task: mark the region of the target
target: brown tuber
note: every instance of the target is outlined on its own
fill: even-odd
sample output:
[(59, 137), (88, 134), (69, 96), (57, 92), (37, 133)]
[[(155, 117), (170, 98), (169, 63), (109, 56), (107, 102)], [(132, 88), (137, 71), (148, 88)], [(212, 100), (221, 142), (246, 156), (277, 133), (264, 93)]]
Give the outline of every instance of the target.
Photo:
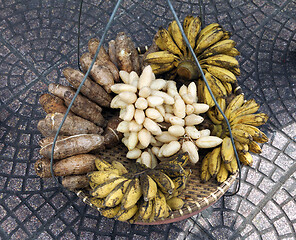
[[(80, 154), (78, 155), (72, 156), (61, 160), (53, 164), (53, 171), (56, 177), (57, 176), (65, 176), (81, 174), (85, 174), (92, 171), (96, 170), (95, 163), (96, 156), (89, 154)], [(48, 178), (52, 176), (50, 170), (50, 161), (51, 160), (42, 158), (35, 162), (35, 170), (37, 174), (38, 175), (43, 178)]]
[[(53, 159), (62, 159), (71, 156), (79, 154), (87, 153), (93, 150), (103, 148), (104, 141), (104, 137), (100, 135), (96, 134), (82, 134), (78, 135), (70, 136), (69, 137), (56, 141)], [(45, 146), (40, 149), (40, 154), (46, 158), (50, 159), (51, 157), (52, 148), (52, 144), (50, 144)]]
[[(39, 99), (39, 102), (46, 113), (66, 113), (67, 109), (68, 108), (64, 105), (64, 101), (60, 98), (56, 96), (46, 93), (44, 94), (42, 94)], [(69, 115), (73, 115), (73, 114), (70, 110)]]
[(85, 175), (74, 175), (72, 176), (67, 176), (63, 177), (62, 181), (62, 185), (66, 188), (70, 189), (71, 190), (76, 189), (80, 189), (85, 188), (89, 186), (89, 181), (87, 176)]
[(123, 133), (117, 131), (117, 127), (118, 125), (122, 120), (118, 117), (112, 117), (108, 122), (107, 126), (103, 135), (104, 137), (104, 144), (106, 148), (111, 148), (115, 146), (116, 144), (120, 142), (123, 137)]
[[(98, 84), (94, 82), (89, 78), (87, 76), (87, 78), (83, 85), (81, 89), (81, 93), (89, 99), (103, 107), (109, 107), (110, 105), (111, 100), (111, 96)], [(71, 68), (68, 68), (64, 69), (63, 73), (67, 80), (73, 87), (77, 89), (81, 83), (84, 77), (84, 74), (78, 70), (76, 70)]]

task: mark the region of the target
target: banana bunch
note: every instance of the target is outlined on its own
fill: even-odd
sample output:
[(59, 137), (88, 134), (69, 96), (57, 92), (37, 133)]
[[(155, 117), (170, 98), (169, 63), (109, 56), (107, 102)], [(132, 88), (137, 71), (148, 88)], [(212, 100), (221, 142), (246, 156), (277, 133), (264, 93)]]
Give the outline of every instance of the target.
[[(236, 82), (236, 75), (240, 75), (240, 71), (238, 61), (234, 58), (241, 53), (235, 48), (236, 43), (230, 39), (230, 33), (226, 31), (217, 23), (210, 24), (201, 30), (201, 21), (199, 17), (188, 16), (184, 19), (183, 28), (191, 46), (194, 50), (214, 94), (216, 98), (223, 97), (232, 92), (232, 83)], [(177, 75), (185, 80), (197, 80), (200, 76), (192, 55), (186, 45), (176, 21), (172, 21), (167, 29), (161, 27), (155, 37), (155, 42), (161, 51), (149, 53), (145, 59), (146, 63), (150, 64), (155, 74), (167, 74), (166, 79), (174, 79)], [(203, 81), (199, 78), (198, 83), (200, 91), (199, 97), (199, 101), (203, 101), (212, 107), (213, 102)]]
[(178, 196), (185, 186), (191, 173), (191, 169), (183, 169), (190, 158), (186, 152), (178, 155), (169, 161), (162, 162), (153, 169), (148, 168), (143, 164), (136, 162), (131, 168), (129, 173), (120, 161), (113, 161), (110, 163), (98, 157), (95, 161), (95, 165), (98, 170), (88, 174), (90, 186), (91, 203), (96, 206), (102, 215), (108, 218), (114, 218), (120, 221), (128, 221), (133, 222), (140, 220), (150, 222), (163, 218), (167, 218), (170, 214), (172, 210), (176, 210), (182, 208), (184, 204), (183, 200)]
[[(261, 154), (261, 149), (258, 143), (264, 143), (268, 141), (267, 136), (256, 127), (266, 123), (268, 116), (263, 113), (256, 113), (260, 106), (254, 99), (246, 101), (243, 94), (241, 94), (234, 97), (227, 106), (226, 105), (221, 106), (230, 124), (235, 144), (238, 154), (240, 162), (245, 165), (251, 166), (253, 162), (253, 159), (250, 152), (258, 154)], [(215, 176), (218, 182), (221, 183), (227, 179), (229, 173), (234, 174), (238, 169), (238, 167), (231, 141), (229, 135), (229, 131), (226, 124), (217, 108), (213, 107), (208, 111), (208, 115), (214, 125), (213, 124), (213, 129), (211, 134), (219, 137), (223, 139), (222, 146), (217, 147), (206, 155), (202, 161), (201, 179), (204, 181), (210, 180), (211, 176)]]

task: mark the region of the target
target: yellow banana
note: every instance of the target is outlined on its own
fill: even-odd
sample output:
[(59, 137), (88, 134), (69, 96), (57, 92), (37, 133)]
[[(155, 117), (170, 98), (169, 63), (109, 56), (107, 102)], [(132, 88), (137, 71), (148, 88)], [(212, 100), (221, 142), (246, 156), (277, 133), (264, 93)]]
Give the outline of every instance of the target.
[(221, 80), (221, 82), (226, 90), (227, 94), (228, 95), (232, 94), (232, 89), (233, 91), (232, 84), (228, 82), (222, 82)]
[(155, 41), (158, 47), (162, 50), (167, 50), (172, 53), (179, 56), (180, 57), (184, 56), (183, 55), (178, 47), (174, 42), (168, 31), (164, 28), (160, 28), (158, 32), (158, 36), (157, 36)]
[(235, 75), (230, 71), (224, 68), (219, 67), (211, 65), (206, 65), (207, 71), (214, 76), (223, 82), (233, 83), (237, 80)]
[(201, 53), (210, 46), (218, 42), (224, 36), (224, 32), (223, 32), (222, 28), (218, 28), (215, 30), (210, 32), (204, 36), (202, 40), (196, 43), (195, 52), (197, 55)]
[(120, 205), (118, 205), (118, 206), (110, 208), (105, 208), (100, 210), (101, 215), (108, 218), (113, 218), (117, 215), (120, 210)]
[(226, 114), (227, 119), (230, 119), (230, 116), (233, 111), (238, 108), (241, 107), (244, 102), (244, 95), (242, 94), (235, 96), (232, 100), (228, 105), (225, 111), (225, 116)]
[(241, 124), (235, 124), (230, 127), (233, 129), (238, 129), (242, 130), (246, 132), (250, 135), (252, 136), (253, 140), (257, 141), (255, 139), (255, 138), (259, 138), (261, 139), (263, 135), (262, 134), (262, 133), (258, 128), (251, 125), (243, 124), (239, 123)]
[(145, 201), (142, 200), (140, 205), (139, 208), (139, 216), (144, 220), (148, 220), (150, 217), (152, 213), (153, 209), (153, 200)]
[(242, 130), (238, 129), (232, 129), (233, 138), (243, 144), (247, 144), (251, 141), (253, 140), (252, 136), (246, 132)]
[(119, 175), (122, 175), (128, 173), (128, 172), (127, 170), (121, 162), (115, 160), (111, 162), (111, 165), (116, 169), (119, 171)]
[(225, 164), (222, 160), (221, 165), (219, 171), (216, 177), (216, 178), (218, 182), (219, 183), (223, 183), (226, 179), (227, 181), (228, 176), (228, 172), (225, 166)]
[(202, 29), (201, 30), (197, 37), (196, 45), (200, 43), (199, 42), (203, 40), (206, 35), (210, 33), (208, 32), (212, 32), (214, 31), (218, 28), (220, 28), (220, 25), (217, 23), (213, 23), (208, 25), (204, 28)]
[(215, 125), (214, 123), (211, 133), (212, 137), (213, 136), (221, 137), (223, 132), (222, 125), (218, 124), (220, 125)]
[(167, 201), (167, 205), (173, 210), (177, 210), (181, 209), (184, 205), (184, 201), (180, 198), (178, 197), (174, 197), (168, 200)]
[(155, 214), (155, 218), (161, 218), (165, 216), (167, 209), (166, 199), (163, 193), (159, 190), (158, 190), (154, 201), (155, 209), (154, 207)]
[(220, 80), (216, 78), (211, 74), (207, 71), (204, 71), (206, 79), (207, 80), (210, 87), (213, 93), (216, 98), (221, 97), (223, 97), (227, 95), (226, 89), (220, 81)]
[(127, 180), (123, 182), (122, 182), (115, 187), (108, 195), (105, 199), (104, 204), (104, 206), (109, 207), (114, 207), (120, 203), (122, 201), (123, 197), (128, 185), (131, 181), (132, 180)]
[(201, 171), (201, 180), (204, 182), (208, 181), (211, 177), (211, 176), (208, 169), (209, 167), (209, 160), (211, 156), (211, 152), (210, 152), (203, 158), (202, 162)]
[(188, 29), (190, 24), (195, 18), (193, 16), (189, 15), (187, 15), (184, 20), (183, 23), (183, 28), (185, 33), (188, 39)]
[(220, 168), (221, 162), (221, 147), (216, 147), (212, 152), (211, 157), (209, 159), (209, 167), (208, 169), (211, 176), (216, 176)]
[(89, 200), (91, 204), (93, 204), (95, 207), (100, 209), (104, 207), (104, 206), (103, 202), (104, 204), (104, 199), (102, 199), (91, 197)]
[(157, 189), (157, 185), (155, 181), (148, 175), (147, 174), (143, 174), (141, 175), (140, 176), (140, 184), (143, 196), (144, 201), (148, 201), (154, 199), (156, 195)]
[(172, 194), (175, 188), (174, 184), (170, 177), (169, 177), (164, 173), (163, 172), (152, 169), (150, 170), (148, 170), (147, 173), (157, 184), (161, 190), (162, 192)]
[(218, 119), (214, 109), (211, 109), (207, 111), (207, 115), (213, 123), (217, 125), (221, 125), (222, 124), (222, 120), (220, 120)]
[(107, 196), (117, 185), (126, 180), (128, 180), (124, 177), (119, 177), (117, 178), (111, 179), (107, 181), (102, 184), (101, 184), (96, 187), (90, 192), (92, 196), (99, 198), (103, 198)]
[(253, 159), (250, 153), (248, 152), (244, 153), (240, 152), (238, 152), (239, 158), (240, 161), (245, 165), (251, 166), (253, 162)]
[(239, 68), (239, 64), (237, 60), (233, 57), (223, 54), (219, 54), (207, 58), (200, 61), (200, 64), (205, 64), (212, 65), (220, 67), (225, 68), (231, 71), (235, 74), (236, 74), (237, 70), (233, 71), (235, 68)]
[(249, 145), (248, 146), (250, 151), (257, 154), (260, 154), (262, 151), (261, 147), (254, 141), (250, 141)]
[[(226, 107), (226, 100), (223, 98), (218, 98), (217, 100), (217, 104), (218, 103), (220, 107), (224, 114)], [(215, 110), (215, 114), (218, 120), (223, 121), (224, 119), (224, 118), (216, 106)]]
[(248, 144), (243, 144), (238, 141), (233, 141), (235, 142), (235, 146), (238, 152), (239, 151), (240, 151), (244, 153), (248, 151), (249, 151), (249, 149)]
[(184, 169), (181, 165), (177, 163), (167, 162), (161, 162), (153, 169), (158, 170), (159, 170), (165, 173), (165, 174), (171, 178), (177, 177), (185, 175), (185, 173)]
[(227, 163), (231, 162), (235, 157), (235, 155), (234, 150), (232, 145), (231, 140), (229, 137), (225, 137), (223, 140), (221, 148), (221, 156), (223, 161)]
[(168, 30), (174, 41), (182, 52), (183, 52), (183, 55), (186, 55), (186, 44), (184, 40), (180, 29), (176, 21), (175, 20), (171, 22), (168, 28)]
[(223, 41), (229, 39), (231, 36), (232, 35), (231, 32), (227, 31), (224, 31), (224, 35), (221, 39), (221, 41)]
[(96, 168), (100, 171), (104, 171), (114, 169), (110, 163), (101, 158), (96, 158), (95, 160), (95, 164)]
[(206, 58), (214, 55), (221, 54), (227, 52), (233, 48), (236, 44), (235, 41), (228, 39), (227, 40), (223, 40), (216, 43), (205, 50), (199, 57), (202, 58)]
[(158, 64), (162, 64), (173, 63), (174, 59), (175, 60), (179, 58), (177, 56), (173, 54), (168, 51), (156, 51), (158, 52), (153, 52), (148, 54), (145, 59), (146, 62), (151, 63)]
[(215, 104), (215, 103), (211, 96), (209, 91), (208, 90), (208, 89), (204, 83), (204, 88), (203, 88), (204, 90), (202, 94), (203, 94), (203, 99), (205, 104), (206, 102), (207, 106), (208, 104), (210, 108), (216, 105)]
[(135, 205), (138, 201), (142, 195), (141, 187), (140, 186), (140, 182), (138, 178), (134, 178), (128, 185), (124, 195), (121, 202), (121, 208), (126, 210), (129, 209)]
[(204, 102), (205, 97), (204, 96), (204, 90), (205, 84), (204, 82), (200, 77), (197, 81), (197, 95), (199, 102)]
[(240, 55), (240, 53), (236, 48), (232, 48), (232, 49), (224, 53), (224, 54), (234, 57)]
[(174, 63), (167, 63), (165, 64), (150, 64), (150, 65), (152, 69), (154, 74), (160, 74), (170, 71), (174, 68), (175, 68), (175, 67)]
[(189, 155), (186, 151), (185, 153), (178, 154), (176, 157), (171, 160), (168, 161), (172, 163), (175, 164), (179, 164), (183, 167), (185, 167), (189, 159)]
[(190, 44), (193, 49), (195, 48), (196, 39), (201, 27), (201, 21), (199, 17), (195, 17), (194, 20), (191, 21), (188, 27), (188, 31), (186, 32), (185, 32)]
[(138, 207), (139, 206), (135, 205), (134, 206), (126, 210), (122, 209), (119, 210), (115, 217), (116, 220), (121, 221), (126, 221), (133, 217), (137, 212), (138, 211)]
[(231, 124), (233, 125), (236, 124), (241, 123), (255, 126), (259, 126), (265, 124), (268, 119), (268, 116), (264, 113), (260, 113), (256, 114), (250, 114), (239, 116), (232, 120)]
[(98, 185), (103, 183), (111, 179), (112, 179), (116, 178), (120, 176), (118, 170), (114, 169), (115, 170), (103, 171), (95, 171), (87, 174), (88, 177), (90, 181), (91, 182)]
[(134, 224), (138, 221), (139, 217), (139, 211), (137, 211), (135, 215), (134, 213), (134, 216), (128, 220), (127, 219), (128, 223), (133, 224)]
[(233, 173), (237, 172), (238, 168), (237, 161), (235, 157), (230, 163), (227, 163), (223, 162), (225, 167), (229, 172), (233, 174)]
[(250, 114), (257, 112), (257, 111), (259, 108), (260, 107), (259, 104), (256, 103), (254, 99), (251, 99), (246, 102), (239, 108), (233, 111), (231, 115), (229, 120), (231, 121), (237, 117), (238, 116)]

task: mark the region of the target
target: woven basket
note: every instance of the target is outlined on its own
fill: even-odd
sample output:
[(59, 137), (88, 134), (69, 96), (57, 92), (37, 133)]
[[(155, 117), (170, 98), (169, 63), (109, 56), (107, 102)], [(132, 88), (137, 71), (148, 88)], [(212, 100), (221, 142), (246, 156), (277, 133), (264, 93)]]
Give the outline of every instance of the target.
[[(229, 176), (229, 177), (223, 184), (218, 184), (215, 179), (212, 179), (207, 182), (201, 182), (200, 176), (201, 162), (200, 160), (199, 163), (194, 166), (190, 165), (190, 169), (192, 170), (192, 173), (187, 184), (185, 189), (181, 193), (179, 197), (183, 199), (185, 204), (182, 209), (178, 210), (172, 212), (169, 218), (157, 220), (157, 221), (148, 223), (139, 221), (134, 224), (147, 225), (153, 225), (166, 224), (180, 221), (188, 218), (199, 213), (213, 204), (228, 190), (235, 180), (237, 176), (237, 173)], [(105, 150), (98, 154), (97, 155), (108, 161), (116, 160), (120, 161), (125, 165), (128, 170), (129, 164), (131, 164), (135, 161), (130, 160), (125, 157), (127, 151), (125, 146), (123, 144), (119, 144), (119, 145), (111, 149)], [(96, 209), (96, 208), (89, 200), (90, 195), (89, 195), (87, 190), (78, 190), (80, 191), (75, 191), (78, 197), (85, 203)]]

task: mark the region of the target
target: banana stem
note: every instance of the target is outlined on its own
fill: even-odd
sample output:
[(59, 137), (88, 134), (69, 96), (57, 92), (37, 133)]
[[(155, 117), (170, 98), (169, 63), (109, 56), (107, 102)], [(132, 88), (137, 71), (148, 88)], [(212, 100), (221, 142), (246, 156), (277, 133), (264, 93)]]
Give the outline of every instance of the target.
[(189, 81), (190, 80), (198, 79), (199, 75), (198, 67), (191, 61), (184, 61), (180, 63), (177, 68), (177, 74), (184, 79)]

